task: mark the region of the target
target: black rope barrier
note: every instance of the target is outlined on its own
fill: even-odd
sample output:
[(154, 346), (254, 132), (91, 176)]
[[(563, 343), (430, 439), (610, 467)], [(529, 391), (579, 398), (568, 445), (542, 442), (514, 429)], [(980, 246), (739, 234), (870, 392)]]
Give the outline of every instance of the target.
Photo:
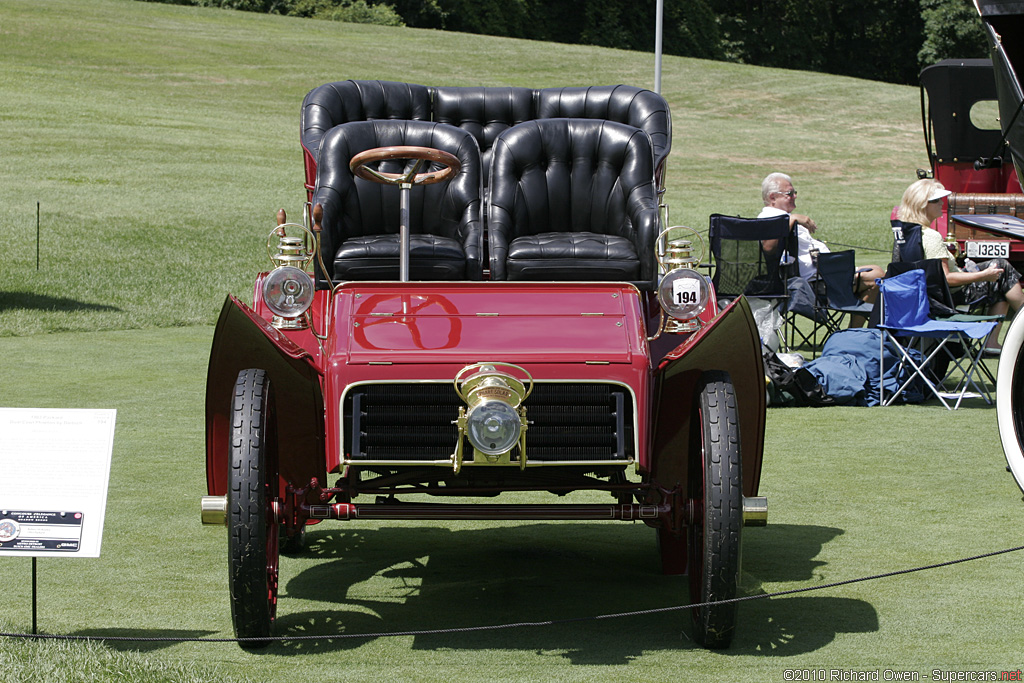
[(891, 253), (891, 250), (852, 245), (829, 240), (825, 243), (829, 246), (839, 246), (852, 248), (857, 250), (868, 251), (883, 253)]
[(738, 597), (724, 600), (582, 617), (553, 620), (518, 622), (503, 624), (468, 627), (348, 634), (301, 635), (252, 638), (171, 637), (97, 636), (0, 632), (0, 637), (40, 640), (133, 642), (166, 642), (173, 643), (196, 642), (220, 643), (251, 642), (264, 643), (294, 641), (353, 639), (453, 634), (555, 626), (575, 623), (641, 616), (793, 595), (946, 567), (1024, 550), (1024, 545), (937, 563), (812, 586)]

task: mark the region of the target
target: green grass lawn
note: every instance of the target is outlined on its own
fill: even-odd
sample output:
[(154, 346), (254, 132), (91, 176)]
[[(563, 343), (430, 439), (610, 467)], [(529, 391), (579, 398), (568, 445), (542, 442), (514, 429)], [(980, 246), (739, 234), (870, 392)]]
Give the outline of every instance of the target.
[[(374, 78), (458, 85), (653, 84), (652, 55), (428, 31), (350, 25), (117, 0), (56, 2), (0, 1), (0, 214), (7, 246), (0, 282), (0, 406), (117, 408), (118, 418), (102, 556), (97, 559), (39, 559), (39, 628), (46, 633), (105, 636), (230, 637), (225, 532), (199, 525), (198, 498), (204, 493), (203, 412), (205, 371), (214, 317), (228, 291), (247, 297), (254, 273), (265, 265), (264, 239), (281, 205), (296, 217), (303, 197), (298, 108), (308, 89), (333, 79)], [(231, 644), (155, 643), (56, 644), (0, 639), (0, 681), (420, 680), (485, 681), (784, 680), (785, 669), (1016, 670), (1020, 665), (1022, 558), (1016, 553), (941, 569), (741, 605), (739, 635), (727, 652), (705, 652), (688, 641), (688, 615), (678, 612), (505, 631), (285, 642), (253, 655)], [(953, 414), (934, 403), (885, 409), (770, 409), (762, 490), (772, 505), (769, 526), (745, 534), (743, 589), (748, 595), (820, 585), (1020, 545), (1024, 514), (1020, 492), (1003, 466), (994, 410), (974, 401)], [(454, 523), (323, 525), (311, 532), (308, 554), (283, 560), (279, 631), (284, 635), (371, 633), (566, 619), (688, 603), (685, 579), (660, 576), (653, 531), (641, 525)], [(705, 231), (710, 212), (754, 214), (760, 207), (759, 182), (772, 169), (791, 172), (800, 191), (799, 209), (815, 217), (826, 240), (857, 245), (861, 263), (887, 263), (888, 212), (925, 160), (917, 89), (846, 78), (666, 57), (662, 88), (672, 107), (674, 132), (668, 192), (673, 221)], [(30, 561), (0, 557), (0, 631), (30, 630)], [(40, 261), (36, 268), (36, 203), (40, 204)]]
[[(342, 680), (779, 680), (786, 668), (1016, 669), (1024, 626), (1016, 595), (1020, 595), (1021, 553), (1001, 556), (947, 568), (742, 605), (733, 648), (723, 652), (702, 651), (689, 641), (687, 616), (679, 612), (493, 632), (290, 642), (250, 655), (232, 644), (108, 643), (96, 652), (71, 650), (72, 673), (113, 663), (147, 673), (124, 679), (98, 673), (80, 680), (279, 680), (331, 676)], [(40, 558), (38, 628), (48, 634), (203, 638), (231, 637), (224, 530), (199, 525), (198, 498), (204, 492), (202, 406), (206, 354), (212, 331), (207, 327), (42, 335), (0, 340), (0, 386), (8, 406), (116, 408), (119, 411), (102, 556), (97, 559)], [(1024, 519), (1019, 490), (1004, 470), (992, 410), (974, 405), (951, 414), (934, 404), (889, 408), (770, 409), (762, 493), (770, 498), (770, 526), (744, 532), (743, 592), (747, 595), (816, 586), (1020, 545)], [(687, 604), (685, 578), (660, 576), (653, 532), (641, 524), (456, 522), (323, 524), (311, 532), (308, 553), (282, 559), (281, 636), (428, 630), (524, 621), (550, 621)], [(29, 559), (0, 558), (2, 630), (27, 631), (31, 626)], [(59, 680), (24, 677), (43, 662), (50, 662), (56, 647), (0, 639), (0, 680)]]
[[(228, 290), (244, 294), (251, 287), (252, 273), (268, 263), (260, 246), (281, 206), (297, 219), (304, 199), (298, 112), (304, 93), (323, 82), (348, 78), (404, 80), (433, 85), (514, 85), (653, 84), (653, 55), (422, 30), (365, 26), (118, 0), (74, 0), (58, 3), (6, 0), (0, 5), (0, 121), (0, 219), (7, 245), (0, 275), (0, 336), (56, 331), (210, 324)], [(705, 231), (711, 212), (753, 215), (761, 208), (759, 181), (772, 170), (790, 171), (800, 191), (799, 209), (815, 217), (825, 240), (884, 250), (892, 241), (887, 215), (925, 160), (916, 89), (834, 76), (665, 57), (662, 89), (673, 111), (673, 145), (668, 178), (671, 221)], [(861, 249), (860, 260), (873, 264), (886, 256)], [(39, 220), (39, 257), (37, 269), (37, 204)]]

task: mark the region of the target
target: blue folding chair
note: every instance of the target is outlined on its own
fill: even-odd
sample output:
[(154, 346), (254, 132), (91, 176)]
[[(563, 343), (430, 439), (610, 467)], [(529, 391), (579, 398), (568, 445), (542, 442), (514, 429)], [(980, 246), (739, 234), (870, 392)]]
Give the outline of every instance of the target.
[[(919, 377), (947, 409), (957, 409), (972, 387), (987, 403), (991, 403), (991, 392), (976, 381), (976, 374), (983, 366), (981, 362), (986, 339), (998, 323), (993, 321), (979, 322), (959, 322), (930, 319), (925, 270), (915, 269), (880, 281), (880, 323), (878, 327), (883, 331), (880, 353), (880, 372), (884, 376), (884, 345), (887, 340), (892, 342), (899, 351), (901, 370), (906, 370), (907, 379), (887, 401), (880, 381), (880, 405), (890, 405), (915, 378)], [(931, 371), (935, 360), (947, 358), (951, 361), (948, 371), (940, 379)], [(963, 356), (946, 352), (949, 341), (959, 342), (964, 350)], [(948, 389), (946, 385), (955, 369), (963, 375), (953, 389)], [(925, 349), (924, 340), (934, 340), (934, 346)], [(946, 398), (957, 399), (952, 408)]]

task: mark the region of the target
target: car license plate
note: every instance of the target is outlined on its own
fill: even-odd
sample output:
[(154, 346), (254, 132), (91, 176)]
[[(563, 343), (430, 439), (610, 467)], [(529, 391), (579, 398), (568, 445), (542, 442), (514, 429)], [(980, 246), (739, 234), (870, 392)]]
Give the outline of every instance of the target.
[(1010, 241), (966, 241), (965, 245), (966, 257), (974, 259), (1009, 258), (1010, 254)]

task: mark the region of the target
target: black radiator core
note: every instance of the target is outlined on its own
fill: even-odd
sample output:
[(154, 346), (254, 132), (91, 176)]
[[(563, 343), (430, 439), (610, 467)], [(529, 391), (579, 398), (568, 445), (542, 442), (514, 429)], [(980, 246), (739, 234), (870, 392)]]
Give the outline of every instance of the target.
[[(461, 402), (451, 382), (366, 385), (350, 390), (345, 399), (345, 442), (349, 449), (346, 458), (365, 462), (446, 460), (454, 453), (458, 432), (455, 422)], [(525, 404), (529, 425), (526, 435), (527, 460), (556, 462), (623, 461), (633, 458), (633, 409), (629, 393), (624, 387), (608, 384), (537, 383)], [(470, 461), (473, 451), (468, 441), (464, 446), (465, 460)]]

